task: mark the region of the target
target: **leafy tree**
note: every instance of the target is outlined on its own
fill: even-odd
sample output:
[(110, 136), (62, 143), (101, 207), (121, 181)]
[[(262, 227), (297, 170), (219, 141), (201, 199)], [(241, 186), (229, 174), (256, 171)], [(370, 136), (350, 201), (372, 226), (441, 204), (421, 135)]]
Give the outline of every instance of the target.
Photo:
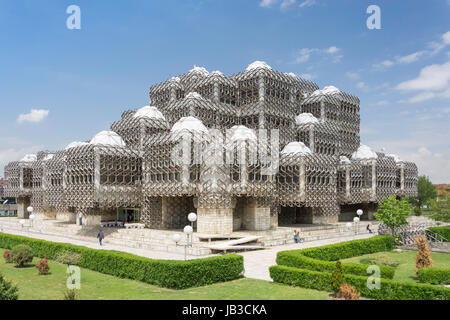
[(5, 300), (18, 300), (18, 288), (10, 282), (8, 281), (0, 274), (0, 301)]
[(434, 220), (446, 222), (450, 222), (450, 195), (441, 195), (438, 200), (434, 199), (429, 201), (432, 212), (433, 212), (431, 216)]
[(339, 292), (341, 287), (344, 282), (344, 273), (342, 267), (341, 261), (337, 261), (334, 269), (331, 275), (331, 287), (334, 292), (337, 293)]
[(384, 198), (383, 202), (379, 204), (378, 211), (374, 215), (377, 220), (383, 222), (386, 226), (390, 228), (392, 232), (392, 236), (396, 237), (395, 236), (395, 229), (403, 225), (408, 224), (406, 218), (411, 215), (412, 209), (408, 199), (404, 198), (400, 200), (397, 199), (395, 195), (392, 195), (388, 198)]
[(420, 209), (425, 205), (432, 199), (436, 199), (437, 195), (436, 188), (429, 179), (428, 177), (424, 176), (420, 176), (418, 180), (418, 195), (416, 198), (417, 207)]
[(25, 245), (17, 245), (12, 249), (11, 254), (11, 259), (17, 266), (21, 268), (25, 266), (25, 264), (32, 262), (33, 258), (33, 254), (32, 250), (29, 246)]

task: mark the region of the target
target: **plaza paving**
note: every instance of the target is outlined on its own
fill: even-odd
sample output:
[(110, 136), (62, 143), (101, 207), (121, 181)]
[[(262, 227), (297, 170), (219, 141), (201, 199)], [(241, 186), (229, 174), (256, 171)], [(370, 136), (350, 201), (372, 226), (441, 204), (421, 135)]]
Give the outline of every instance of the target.
[[(264, 250), (250, 251), (240, 253), (244, 258), (245, 277), (250, 278), (272, 281), (269, 274), (269, 267), (275, 265), (277, 253), (280, 251), (300, 249), (315, 247), (357, 239), (369, 238), (374, 235), (364, 234), (358, 235), (306, 242), (298, 244), (292, 244), (270, 247)], [(72, 244), (97, 249), (122, 251), (149, 258), (156, 259), (183, 260), (184, 256), (183, 254), (160, 251), (128, 247), (115, 244), (108, 244), (106, 240), (102, 247), (95, 240), (81, 239), (77, 238), (39, 233), (35, 233), (28, 231), (22, 231), (2, 228), (0, 232), (18, 235), (55, 242)], [(200, 258), (197, 256), (188, 256), (188, 259), (195, 259)], [(209, 255), (203, 257), (214, 256)]]

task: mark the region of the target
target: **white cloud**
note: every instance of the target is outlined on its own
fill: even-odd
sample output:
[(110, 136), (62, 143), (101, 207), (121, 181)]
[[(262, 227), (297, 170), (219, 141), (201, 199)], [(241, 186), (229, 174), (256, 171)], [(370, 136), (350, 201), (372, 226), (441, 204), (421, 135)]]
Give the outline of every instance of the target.
[(384, 100), (371, 104), (374, 106), (382, 106), (390, 104), (389, 101), (385, 100)]
[(420, 51), (404, 56), (395, 58), (398, 63), (404, 64), (408, 64), (419, 60), (420, 57), (426, 53), (426, 51)]
[(442, 35), (440, 41), (438, 42), (434, 41), (429, 43), (428, 46), (433, 50), (430, 54), (434, 55), (438, 53), (450, 44), (450, 30)]
[(450, 75), (450, 61), (441, 65), (437, 64), (434, 64), (426, 67), (421, 70), (420, 74), (417, 78), (403, 82), (397, 85), (396, 89), (406, 91), (423, 91), (427, 90), (432, 91), (437, 91), (449, 89)]
[(48, 116), (49, 112), (49, 110), (37, 109), (31, 109), (30, 113), (24, 114), (20, 114), (16, 121), (20, 124), (21, 124), (25, 122), (37, 123), (42, 121)]
[(292, 6), (294, 3), (295, 5), (296, 0), (283, 0), (280, 6), (281, 11), (282, 10), (285, 10)]
[(334, 55), (342, 49), (335, 47), (337, 46), (332, 46), (330, 47), (325, 49), (313, 48), (303, 48), (299, 50), (294, 60), (294, 63), (298, 64), (299, 63), (303, 63), (308, 61), (312, 55), (313, 54), (317, 53), (318, 54), (324, 54), (331, 55), (333, 58), (333, 62), (339, 62), (343, 57), (343, 55)]
[(308, 7), (312, 6), (316, 4), (316, 0), (306, 0), (299, 4), (299, 8)]
[(366, 88), (366, 84), (363, 82), (358, 82), (356, 86), (357, 88), (362, 89)]
[(262, 7), (269, 7), (273, 5), (275, 3), (279, 1), (277, 0), (262, 0), (259, 5)]
[(300, 77), (307, 80), (311, 80), (317, 77), (316, 75), (307, 73), (303, 73), (305, 74), (301, 74)]
[(26, 154), (34, 154), (41, 150), (43, 150), (43, 146), (33, 146), (31, 147), (26, 147), (18, 149), (11, 148), (0, 150), (0, 176), (2, 176), (4, 171), (4, 166), (6, 166), (9, 162), (21, 160)]
[(358, 73), (354, 72), (346, 72), (346, 76), (351, 79), (354, 80), (356, 80), (360, 78), (360, 75)]

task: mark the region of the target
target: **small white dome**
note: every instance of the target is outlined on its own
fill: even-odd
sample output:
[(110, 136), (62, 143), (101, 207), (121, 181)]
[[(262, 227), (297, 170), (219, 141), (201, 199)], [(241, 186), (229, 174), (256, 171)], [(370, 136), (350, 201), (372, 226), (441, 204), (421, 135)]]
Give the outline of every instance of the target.
[(301, 113), (300, 115), (296, 117), (296, 123), (297, 125), (313, 123), (319, 123), (319, 120), (310, 113)]
[(163, 115), (156, 107), (152, 106), (145, 106), (145, 107), (138, 109), (134, 115), (133, 114), (133, 118), (145, 118), (158, 119), (165, 120), (165, 118)]
[(33, 154), (28, 154), (24, 156), (20, 161), (21, 162), (32, 162), (37, 161), (37, 155)]
[(208, 130), (204, 125), (201, 120), (191, 116), (187, 117), (183, 117), (172, 126), (171, 132), (172, 134), (176, 134), (180, 133), (184, 131), (193, 131), (199, 133), (208, 133)]
[(357, 151), (353, 153), (352, 158), (355, 159), (377, 159), (378, 157), (378, 155), (369, 147), (365, 145), (361, 144)]
[(46, 155), (43, 159), (43, 161), (48, 161), (53, 159), (54, 158), (54, 154), (50, 154)]
[(210, 74), (215, 75), (223, 76), (224, 75), (221, 71), (215, 70), (217, 71), (214, 71)]
[(67, 151), (68, 150), (72, 148), (80, 147), (81, 146), (87, 145), (90, 143), (85, 142), (81, 142), (75, 141), (66, 146), (65, 150)]
[(311, 151), (304, 143), (300, 142), (292, 142), (285, 146), (285, 147), (281, 152), (282, 155), (307, 155), (312, 153)]
[(255, 142), (257, 141), (257, 137), (254, 131), (254, 130), (248, 128), (248, 127), (241, 125), (236, 125), (238, 126), (233, 126), (230, 130), (229, 135), (231, 136), (230, 139), (232, 142), (239, 141), (243, 141), (250, 140)]
[(191, 98), (202, 99), (202, 97), (199, 93), (195, 92), (191, 92), (185, 96), (187, 97), (185, 98)]
[(284, 73), (285, 75), (298, 79), (300, 78), (294, 73), (290, 72), (288, 73)]
[(116, 133), (112, 131), (101, 131), (101, 132), (94, 136), (92, 140), (91, 139), (90, 144), (97, 145), (105, 145), (121, 147), (125, 147), (125, 143), (121, 137)]
[(345, 156), (340, 156), (340, 163), (343, 164), (351, 164), (351, 161)]
[(246, 72), (247, 71), (250, 71), (257, 68), (272, 69), (266, 62), (262, 61), (256, 61), (247, 66)]
[(319, 95), (323, 94), (325, 95), (330, 94), (334, 94), (342, 92), (337, 88), (333, 86), (327, 86), (322, 89), (323, 90), (318, 90), (314, 91), (312, 95)]
[(179, 82), (182, 80), (178, 77), (171, 77), (169, 80), (170, 81)]
[(189, 72), (189, 73), (193, 72), (201, 74), (205, 76), (209, 75), (209, 72), (203, 67), (199, 67), (195, 65), (194, 66)]
[(404, 161), (401, 159), (400, 158), (398, 155), (394, 154), (388, 154), (385, 156), (394, 158), (394, 160), (396, 163), (400, 163)]

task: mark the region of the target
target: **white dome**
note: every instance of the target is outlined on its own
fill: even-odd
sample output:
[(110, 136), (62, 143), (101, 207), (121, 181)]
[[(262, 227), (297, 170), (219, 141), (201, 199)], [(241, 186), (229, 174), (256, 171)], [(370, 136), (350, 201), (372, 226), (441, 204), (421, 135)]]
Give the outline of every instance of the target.
[(327, 86), (322, 89), (323, 90), (318, 90), (314, 91), (312, 95), (329, 94), (334, 94), (342, 92), (337, 88), (333, 86)]
[(246, 72), (247, 71), (250, 71), (257, 68), (272, 69), (266, 62), (262, 61), (256, 61), (247, 66)]
[(221, 71), (215, 70), (217, 71), (214, 71), (210, 74), (215, 75), (223, 76), (224, 75)]
[(388, 154), (385, 156), (394, 158), (394, 160), (396, 163), (400, 163), (404, 161), (401, 159), (400, 158), (398, 155), (392, 154)]
[(311, 151), (304, 143), (300, 142), (292, 142), (285, 146), (285, 147), (281, 152), (282, 155), (307, 155), (312, 153)]
[(169, 80), (170, 81), (179, 82), (182, 80), (178, 77), (171, 77)]
[(21, 162), (32, 162), (37, 161), (37, 155), (33, 154), (28, 154), (24, 156), (20, 161)]
[(121, 147), (125, 147), (125, 143), (121, 137), (116, 133), (112, 131), (101, 131), (101, 132), (94, 136), (90, 142), (90, 144), (97, 145), (105, 145)]
[(65, 150), (69, 150), (69, 149), (78, 147), (90, 144), (86, 142), (81, 142), (75, 141), (66, 146)]
[(233, 126), (230, 130), (230, 138), (232, 142), (239, 141), (249, 140), (257, 142), (257, 137), (254, 131), (254, 130), (248, 128), (248, 127), (241, 125), (236, 125), (238, 126)]
[(50, 154), (46, 155), (43, 159), (43, 161), (48, 161), (53, 159), (54, 158), (54, 154)]
[(284, 73), (285, 75), (298, 79), (300, 78), (294, 73), (290, 72), (288, 73)]
[(203, 67), (199, 67), (195, 65), (194, 66), (189, 72), (189, 73), (193, 72), (201, 74), (205, 76), (209, 75), (209, 72)]
[(356, 152), (353, 153), (352, 158), (355, 159), (377, 159), (378, 157), (378, 155), (369, 147), (365, 145), (361, 144), (359, 148)]
[(191, 116), (187, 117), (183, 117), (172, 126), (171, 132), (172, 134), (176, 134), (180, 133), (184, 131), (193, 131), (199, 133), (208, 133), (208, 130), (204, 125), (201, 120)]
[(145, 107), (138, 109), (134, 115), (133, 114), (133, 118), (145, 118), (158, 119), (165, 120), (165, 118), (163, 115), (156, 107), (152, 106), (145, 106)]
[(296, 117), (296, 123), (297, 125), (313, 123), (319, 123), (319, 120), (310, 113), (301, 113), (300, 115)]
[(191, 98), (202, 99), (202, 97), (199, 93), (195, 92), (191, 92), (185, 96), (187, 97), (185, 98)]
[(343, 164), (349, 164), (352, 162), (345, 156), (340, 156), (340, 163)]

